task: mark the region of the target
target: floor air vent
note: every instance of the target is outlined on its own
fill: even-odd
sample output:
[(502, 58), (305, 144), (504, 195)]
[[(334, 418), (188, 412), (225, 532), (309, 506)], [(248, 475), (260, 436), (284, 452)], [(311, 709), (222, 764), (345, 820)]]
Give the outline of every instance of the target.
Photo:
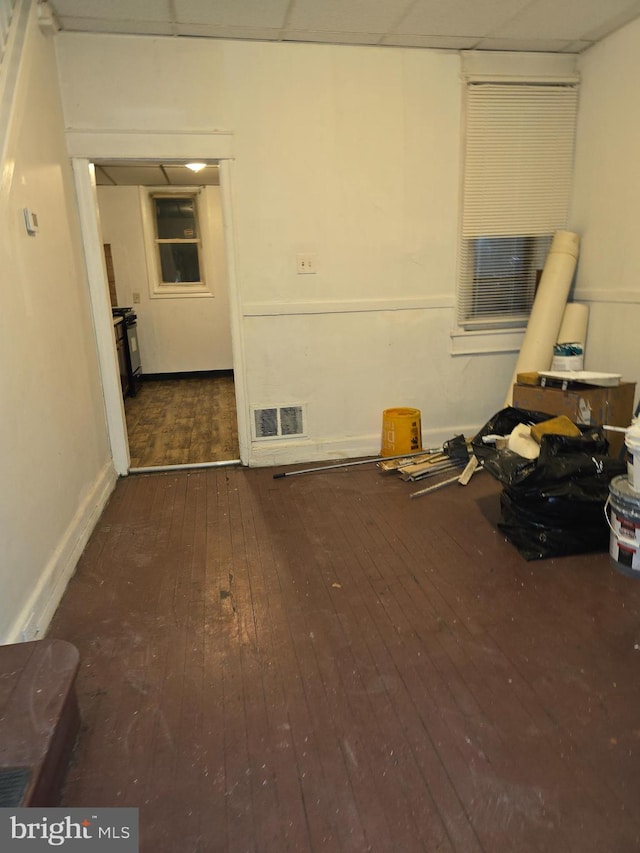
[(303, 407), (299, 405), (290, 406), (257, 408), (253, 410), (254, 438), (258, 440), (293, 437), (299, 437), (304, 434), (303, 421)]
[(20, 807), (30, 778), (30, 770), (27, 768), (10, 768), (0, 770), (0, 807), (4, 808), (11, 807)]

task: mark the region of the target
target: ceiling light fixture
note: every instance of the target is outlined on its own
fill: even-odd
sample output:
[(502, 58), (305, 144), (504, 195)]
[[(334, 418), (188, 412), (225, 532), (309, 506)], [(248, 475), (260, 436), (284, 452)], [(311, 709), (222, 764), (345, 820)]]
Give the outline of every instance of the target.
[(198, 172), (205, 168), (207, 164), (202, 162), (194, 162), (185, 164), (187, 168), (188, 168), (194, 172)]

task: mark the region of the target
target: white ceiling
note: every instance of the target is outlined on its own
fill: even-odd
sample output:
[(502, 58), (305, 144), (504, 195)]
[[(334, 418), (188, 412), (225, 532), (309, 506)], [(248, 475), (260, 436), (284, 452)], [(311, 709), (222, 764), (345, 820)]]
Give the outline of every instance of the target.
[(114, 162), (96, 161), (95, 168), (96, 184), (100, 186), (111, 186), (134, 185), (159, 187), (166, 186), (192, 186), (219, 185), (219, 172), (217, 164), (210, 164), (197, 173), (190, 170), (183, 164), (174, 163), (164, 164), (133, 161), (134, 162), (118, 161)]
[(394, 46), (463, 50), (467, 49), (579, 53), (597, 41), (640, 15), (640, 0), (48, 0), (62, 30), (113, 33), (265, 40), (285, 42), (308, 42)]

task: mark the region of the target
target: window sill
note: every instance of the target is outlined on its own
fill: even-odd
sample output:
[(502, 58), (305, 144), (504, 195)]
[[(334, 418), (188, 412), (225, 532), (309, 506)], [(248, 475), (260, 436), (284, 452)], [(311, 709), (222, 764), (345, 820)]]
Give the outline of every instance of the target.
[(187, 298), (213, 298), (214, 294), (209, 290), (201, 288), (196, 289), (168, 287), (167, 288), (157, 289), (150, 293), (150, 299), (164, 299)]
[(493, 354), (517, 352), (521, 349), (525, 329), (514, 330), (510, 329), (498, 330), (468, 331), (458, 328), (450, 332), (451, 342), (451, 356), (482, 354)]

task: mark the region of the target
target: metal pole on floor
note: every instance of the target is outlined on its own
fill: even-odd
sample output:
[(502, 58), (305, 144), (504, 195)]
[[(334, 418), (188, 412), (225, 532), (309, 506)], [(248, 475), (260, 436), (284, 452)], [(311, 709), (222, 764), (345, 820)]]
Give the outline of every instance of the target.
[(428, 455), (432, 453), (441, 452), (441, 448), (431, 449), (422, 450), (411, 453), (407, 453), (394, 456), (382, 456), (349, 462), (340, 463), (286, 472), (282, 472), (273, 475), (273, 479), (278, 479), (298, 475), (354, 466), (398, 459), (409, 459), (416, 456), (424, 455)]

